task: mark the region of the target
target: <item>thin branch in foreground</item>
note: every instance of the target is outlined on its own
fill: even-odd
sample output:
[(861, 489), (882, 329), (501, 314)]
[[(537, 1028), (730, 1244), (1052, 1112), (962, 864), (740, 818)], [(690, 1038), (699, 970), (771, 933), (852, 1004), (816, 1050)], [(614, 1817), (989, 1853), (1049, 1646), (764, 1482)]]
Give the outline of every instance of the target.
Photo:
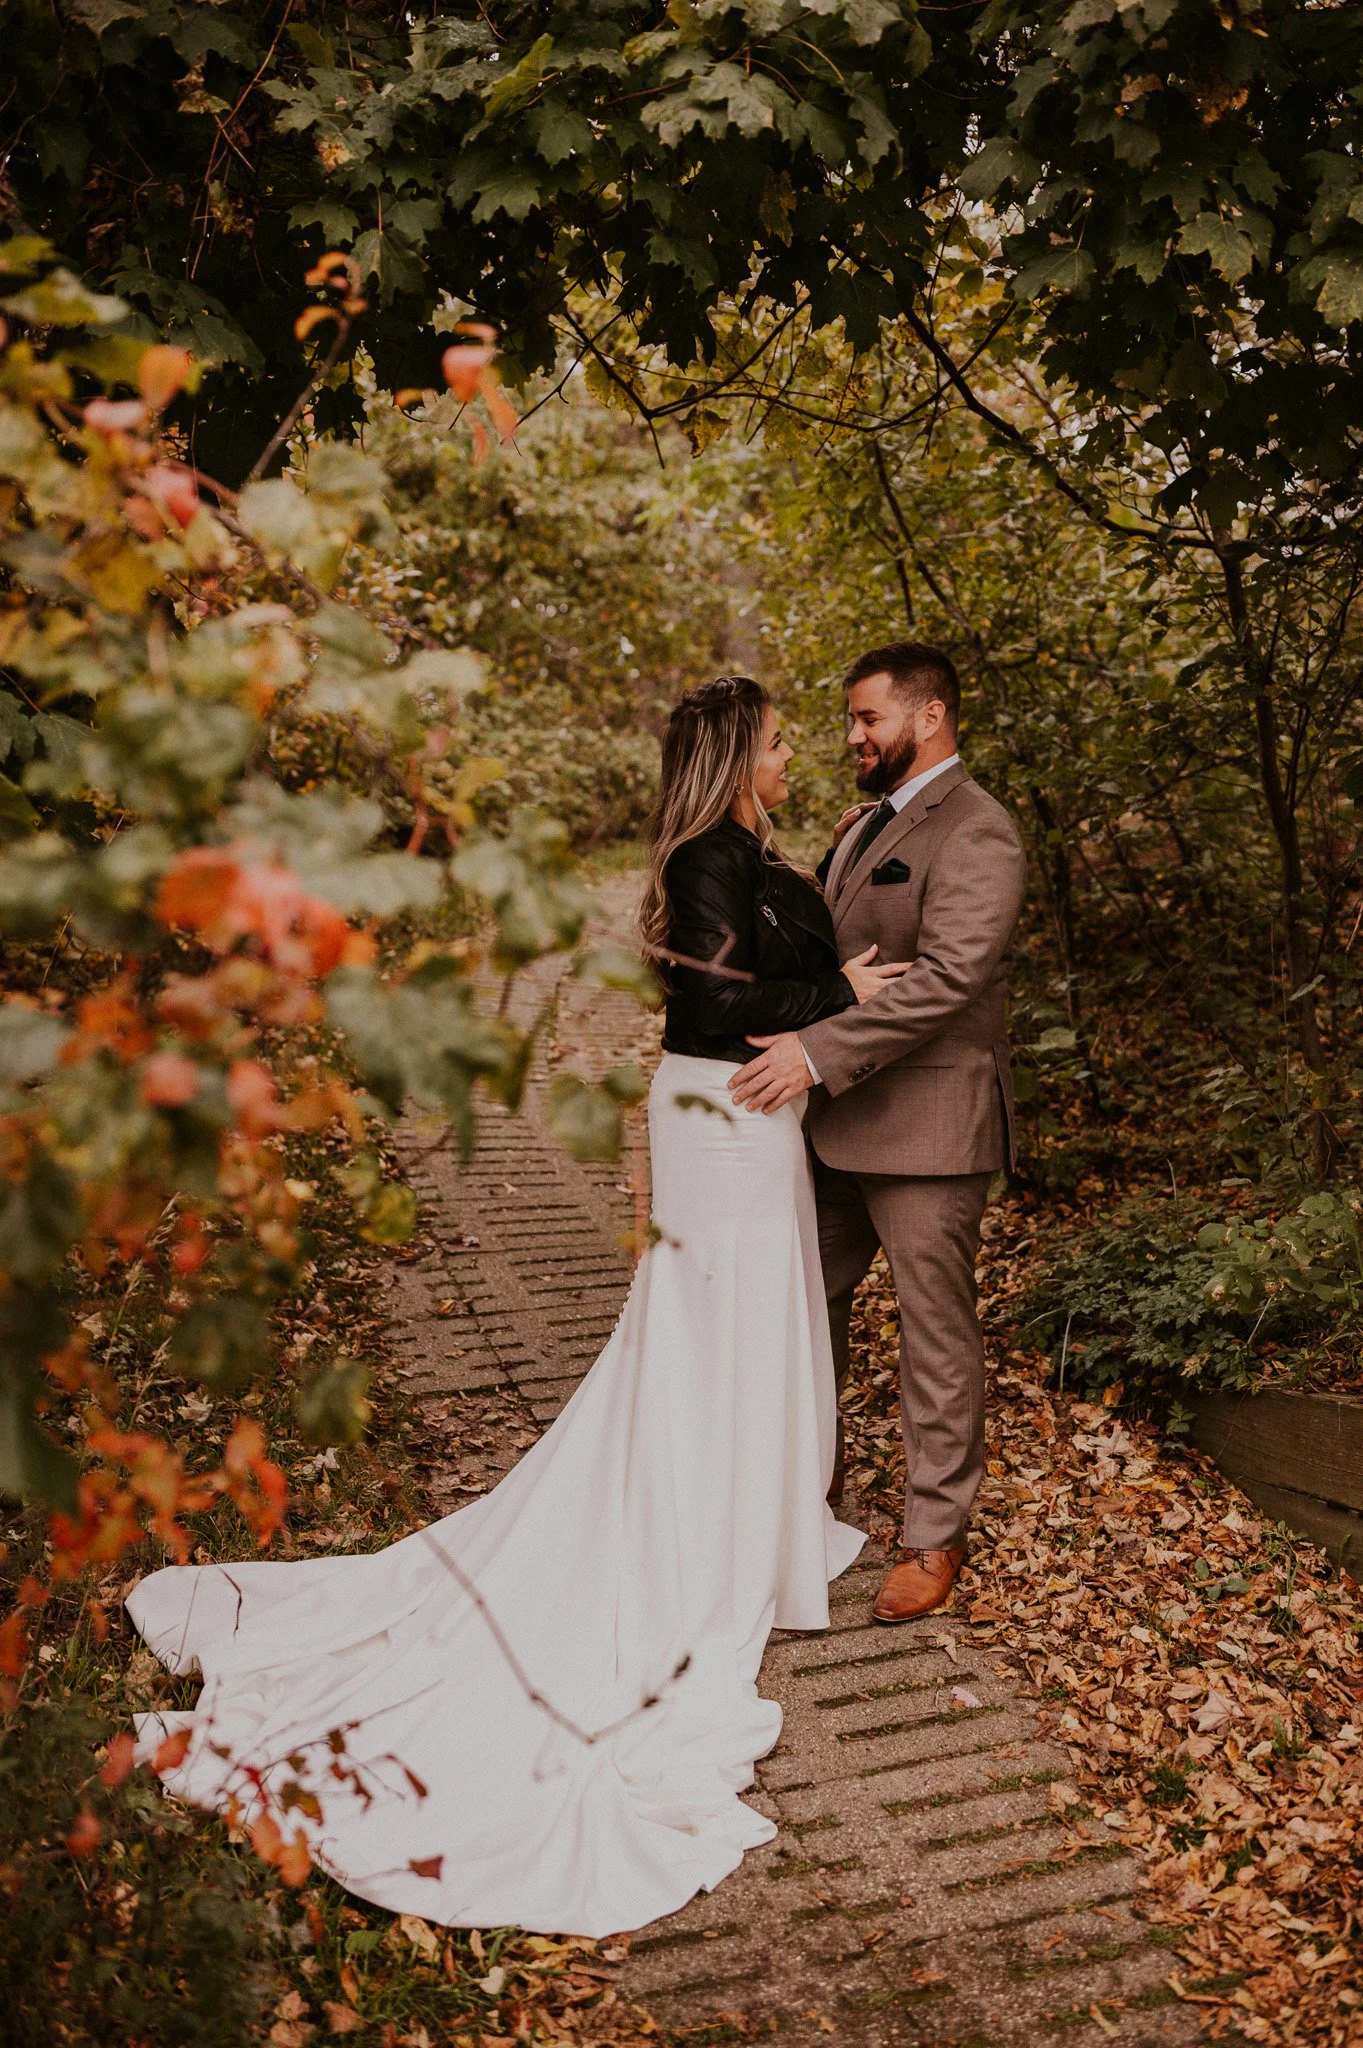
[(645, 1696), (638, 1705), (613, 1721), (593, 1731), (584, 1730), (561, 1711), (534, 1685), (488, 1604), (474, 1582), (440, 1544), (429, 1527), (419, 1531), (420, 1538), (437, 1557), (481, 1616), (505, 1662), (530, 1703), (536, 1706), (558, 1727), (586, 1746), (593, 1746), (615, 1734), (661, 1703), (668, 1687), (677, 1683), (689, 1668), (691, 1660), (689, 1651), (682, 1657), (663, 1685)]

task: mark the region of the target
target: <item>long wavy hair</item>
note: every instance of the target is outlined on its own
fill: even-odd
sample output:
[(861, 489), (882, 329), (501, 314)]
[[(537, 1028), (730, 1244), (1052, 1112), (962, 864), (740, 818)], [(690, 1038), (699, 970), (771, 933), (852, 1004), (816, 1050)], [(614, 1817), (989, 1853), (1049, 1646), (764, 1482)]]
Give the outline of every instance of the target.
[(688, 690), (671, 712), (663, 738), (659, 794), (648, 828), (650, 851), (647, 878), (638, 914), (638, 932), (643, 951), (652, 958), (668, 945), (672, 913), (664, 876), (668, 860), (679, 846), (704, 834), (727, 816), (739, 787), (746, 784), (756, 811), (763, 858), (781, 858), (774, 847), (771, 821), (753, 786), (753, 774), (764, 750), (765, 717), (772, 700), (764, 687), (749, 677), (729, 674)]

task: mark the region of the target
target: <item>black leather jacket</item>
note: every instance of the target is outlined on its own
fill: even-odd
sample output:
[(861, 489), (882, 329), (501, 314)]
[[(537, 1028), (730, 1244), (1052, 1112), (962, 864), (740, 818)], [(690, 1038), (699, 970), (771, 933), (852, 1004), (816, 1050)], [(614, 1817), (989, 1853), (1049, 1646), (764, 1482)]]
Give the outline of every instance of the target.
[(737, 822), (728, 819), (673, 852), (664, 877), (673, 914), (668, 944), (673, 952), (704, 962), (723, 954), (723, 965), (757, 976), (755, 981), (734, 980), (662, 962), (670, 993), (666, 1008), (663, 1049), (674, 1053), (742, 1063), (758, 1055), (746, 1037), (797, 1029), (850, 1007), (857, 998), (839, 966), (831, 916), (821, 894), (792, 868), (763, 858), (759, 838)]

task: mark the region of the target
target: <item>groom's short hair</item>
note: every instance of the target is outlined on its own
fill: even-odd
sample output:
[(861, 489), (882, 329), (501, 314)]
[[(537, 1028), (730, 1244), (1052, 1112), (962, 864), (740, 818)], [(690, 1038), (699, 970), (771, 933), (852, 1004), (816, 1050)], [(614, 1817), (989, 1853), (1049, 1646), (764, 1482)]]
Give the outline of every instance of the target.
[(874, 675), (888, 674), (897, 697), (915, 709), (934, 700), (944, 703), (947, 723), (954, 733), (959, 726), (960, 684), (956, 668), (948, 655), (930, 644), (913, 641), (898, 641), (870, 650), (855, 661), (843, 677), (844, 692)]

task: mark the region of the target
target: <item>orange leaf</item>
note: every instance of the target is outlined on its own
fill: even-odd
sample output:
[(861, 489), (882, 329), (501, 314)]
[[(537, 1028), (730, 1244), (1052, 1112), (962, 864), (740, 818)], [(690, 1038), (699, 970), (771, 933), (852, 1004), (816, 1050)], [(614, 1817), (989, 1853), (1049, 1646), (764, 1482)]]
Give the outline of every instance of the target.
[(413, 1874), (419, 1877), (436, 1881), (440, 1880), (443, 1864), (443, 1855), (438, 1854), (434, 1856), (418, 1859), (410, 1859), (409, 1868)]
[(160, 1051), (151, 1055), (143, 1065), (140, 1090), (143, 1100), (151, 1105), (165, 1107), (180, 1106), (189, 1102), (197, 1091), (199, 1079), (198, 1069), (185, 1055), (170, 1051)]
[(263, 1813), (250, 1823), (246, 1831), (253, 1847), (262, 1861), (272, 1865), (278, 1861), (283, 1844), (283, 1838), (277, 1823), (269, 1813)]
[(519, 418), (514, 408), (503, 394), (494, 371), (488, 369), (480, 377), (480, 387), (486, 404), (503, 443), (513, 440), (519, 424)]
[(275, 1860), (279, 1876), (285, 1885), (295, 1889), (302, 1886), (307, 1881), (311, 1868), (311, 1858), (304, 1829), (299, 1828), (295, 1833), (293, 1839), (282, 1847)]
[(340, 315), (337, 309), (329, 305), (321, 304), (314, 304), (309, 306), (299, 315), (294, 324), (295, 338), (302, 342), (319, 323), (326, 321), (339, 321)]
[(192, 358), (187, 350), (167, 344), (149, 346), (143, 353), (138, 370), (138, 385), (143, 398), (156, 411), (163, 410), (184, 385), (192, 367)]
[(311, 288), (348, 285), (353, 292), (358, 292), (361, 280), (357, 263), (347, 253), (328, 250), (306, 274), (304, 283)]
[(157, 897), (157, 916), (167, 925), (198, 931), (206, 930), (223, 919), (240, 876), (239, 864), (231, 855), (213, 848), (192, 848), (181, 853), (162, 878)]
[(101, 1783), (111, 1790), (123, 1783), (133, 1770), (135, 1759), (135, 1739), (130, 1733), (120, 1732), (111, 1739), (106, 1757), (99, 1773)]
[(395, 409), (404, 410), (434, 396), (433, 392), (417, 387), (405, 387), (394, 394)]
[(89, 1855), (98, 1847), (103, 1835), (99, 1822), (88, 1809), (82, 1808), (65, 1840), (65, 1847), (70, 1855), (77, 1858)]
[(490, 345), (459, 343), (446, 350), (442, 357), (442, 372), (449, 387), (462, 404), (470, 402), (478, 389), (483, 374), (492, 361), (496, 350)]
[(151, 1763), (152, 1770), (158, 1775), (177, 1769), (183, 1762), (192, 1741), (192, 1729), (184, 1728), (167, 1735), (158, 1746)]

